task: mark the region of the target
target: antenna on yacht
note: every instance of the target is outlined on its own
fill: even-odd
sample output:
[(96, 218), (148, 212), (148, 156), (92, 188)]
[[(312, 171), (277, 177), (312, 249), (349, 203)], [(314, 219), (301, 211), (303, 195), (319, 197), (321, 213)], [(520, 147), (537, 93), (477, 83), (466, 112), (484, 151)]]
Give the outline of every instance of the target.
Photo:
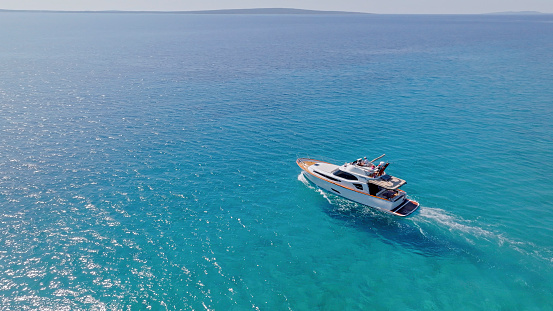
[(384, 154), (382, 154), (382, 155), (370, 161), (372, 163), (380, 159), (386, 155)]

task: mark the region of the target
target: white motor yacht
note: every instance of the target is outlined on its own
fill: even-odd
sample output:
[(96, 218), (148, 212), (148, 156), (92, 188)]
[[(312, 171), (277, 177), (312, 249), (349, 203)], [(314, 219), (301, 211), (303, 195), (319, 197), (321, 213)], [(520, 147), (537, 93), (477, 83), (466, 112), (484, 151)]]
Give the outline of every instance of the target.
[(418, 207), (419, 203), (407, 198), (405, 191), (398, 189), (406, 183), (406, 181), (393, 176), (389, 175), (384, 172), (389, 163), (381, 162), (376, 166), (373, 162), (385, 156), (383, 155), (371, 161), (360, 159), (340, 166), (322, 161), (305, 158), (299, 158), (296, 162), (303, 171), (306, 178), (313, 183), (322, 189), (350, 200), (400, 216), (407, 216), (414, 212)]

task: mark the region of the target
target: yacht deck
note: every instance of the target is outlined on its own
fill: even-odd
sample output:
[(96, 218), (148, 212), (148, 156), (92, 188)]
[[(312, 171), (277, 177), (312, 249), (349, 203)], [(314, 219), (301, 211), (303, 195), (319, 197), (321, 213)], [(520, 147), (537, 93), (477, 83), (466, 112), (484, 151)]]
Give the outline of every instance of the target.
[[(382, 179), (372, 180), (368, 180), (368, 182), (387, 189), (393, 190), (397, 189), (406, 183), (406, 181), (402, 179), (393, 176), (387, 175), (385, 175), (380, 178)], [(385, 176), (389, 177), (389, 180), (385, 180), (381, 178), (383, 177), (386, 178)]]

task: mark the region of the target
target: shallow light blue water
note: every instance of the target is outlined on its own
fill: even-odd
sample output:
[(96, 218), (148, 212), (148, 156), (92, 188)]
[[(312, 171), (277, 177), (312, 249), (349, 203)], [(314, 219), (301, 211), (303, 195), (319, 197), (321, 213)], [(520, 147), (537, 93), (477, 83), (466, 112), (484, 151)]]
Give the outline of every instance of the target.
[[(549, 16), (222, 16), (213, 15), (0, 13), (0, 295), (2, 310), (140, 310), (249, 310), (552, 310), (553, 292), (553, 102), (553, 18)], [(385, 152), (392, 163), (387, 171), (409, 181), (404, 188), (422, 207), (411, 218), (399, 219), (321, 192), (306, 182), (294, 160), (307, 156), (341, 164), (362, 156), (375, 157)]]

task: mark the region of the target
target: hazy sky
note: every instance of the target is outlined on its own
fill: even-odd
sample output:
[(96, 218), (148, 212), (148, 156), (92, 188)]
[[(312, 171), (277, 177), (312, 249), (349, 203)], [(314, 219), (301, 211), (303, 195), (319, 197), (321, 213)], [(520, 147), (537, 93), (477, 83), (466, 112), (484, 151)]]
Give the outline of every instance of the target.
[(178, 0), (0, 0), (0, 9), (66, 10), (143, 10), (166, 11), (176, 10), (180, 11), (243, 8), (296, 8), (305, 9), (351, 11), (377, 13), (405, 13), (424, 14), (449, 13), (453, 14), (482, 13), (510, 11), (538, 11), (548, 13), (553, 13), (553, 0), (295, 0), (204, 0), (200, 1)]

